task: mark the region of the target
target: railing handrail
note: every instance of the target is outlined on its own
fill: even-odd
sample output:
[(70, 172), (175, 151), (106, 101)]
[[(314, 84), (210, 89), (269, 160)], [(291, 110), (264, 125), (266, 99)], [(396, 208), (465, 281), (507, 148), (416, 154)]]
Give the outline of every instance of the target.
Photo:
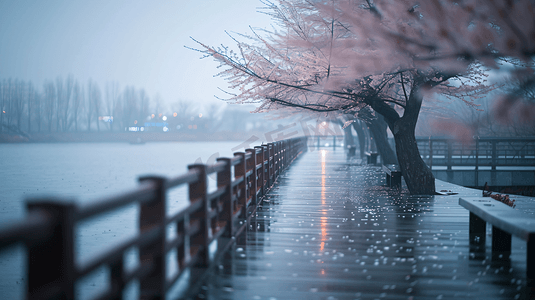
[[(121, 296), (125, 286), (132, 278), (140, 281), (140, 294), (144, 296), (155, 296), (164, 297), (166, 292), (187, 268), (193, 266), (206, 267), (210, 261), (208, 244), (222, 236), (233, 237), (245, 229), (246, 222), (239, 226), (237, 221), (248, 218), (272, 186), (280, 174), (299, 154), (307, 149), (306, 136), (267, 144), (236, 153), (230, 158), (220, 158), (212, 165), (197, 164), (188, 166), (189, 170), (184, 174), (170, 178), (155, 176), (140, 177), (140, 185), (134, 189), (117, 195), (95, 200), (88, 204), (80, 204), (70, 200), (49, 198), (37, 199), (27, 202), (29, 212), (24, 219), (0, 230), (0, 250), (18, 242), (23, 242), (29, 250), (27, 256), (29, 273), (27, 298), (54, 298), (60, 294), (65, 298), (74, 298), (74, 283), (104, 264), (111, 269), (110, 288), (102, 298), (115, 298)], [(83, 262), (75, 262), (74, 251), (74, 228), (77, 222), (135, 203), (140, 205), (139, 224), (139, 234), (102, 253)], [(171, 216), (166, 215), (166, 191), (185, 184), (189, 186), (189, 205)], [(140, 254), (140, 266), (133, 270), (124, 270), (123, 253), (131, 247), (138, 247)], [(166, 278), (166, 253), (177, 248), (178, 273), (171, 279)], [(217, 173), (217, 187), (215, 191), (207, 192), (207, 175)], [(166, 227), (172, 223), (176, 223), (176, 236), (169, 242), (166, 237)], [(43, 269), (55, 269), (51, 273), (41, 274)]]
[[(490, 140), (503, 141), (515, 140), (522, 141), (535, 141), (535, 136), (525, 137), (505, 137), (483, 136), (473, 136), (472, 139), (475, 140), (477, 139), (481, 141), (481, 140), (492, 141)], [(451, 141), (455, 141), (457, 140), (453, 137), (443, 136), (416, 136), (416, 140), (430, 140), (428, 139), (435, 140)]]

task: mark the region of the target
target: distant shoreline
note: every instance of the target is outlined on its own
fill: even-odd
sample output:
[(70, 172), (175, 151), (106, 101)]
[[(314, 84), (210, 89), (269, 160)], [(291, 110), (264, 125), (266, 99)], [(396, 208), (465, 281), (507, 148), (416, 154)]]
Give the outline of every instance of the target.
[(0, 143), (78, 143), (91, 142), (100, 143), (123, 142), (131, 143), (148, 142), (164, 142), (172, 141), (179, 142), (202, 141), (245, 141), (254, 135), (261, 138), (264, 137), (262, 133), (253, 132), (247, 133), (224, 132), (206, 133), (198, 133), (194, 134), (190, 133), (134, 132), (96, 132), (51, 132), (32, 133), (25, 136), (12, 134), (0, 133)]

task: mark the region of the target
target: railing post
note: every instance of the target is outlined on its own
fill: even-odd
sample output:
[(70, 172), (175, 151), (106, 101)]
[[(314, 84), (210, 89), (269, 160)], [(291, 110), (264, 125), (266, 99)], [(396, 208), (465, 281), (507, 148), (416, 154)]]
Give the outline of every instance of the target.
[(450, 171), (452, 170), (452, 143), (451, 139), (449, 139), (446, 141), (447, 145), (447, 170)]
[(220, 162), (224, 162), (225, 166), (223, 171), (217, 173), (217, 184), (218, 188), (225, 187), (225, 193), (220, 197), (224, 204), (224, 209), (223, 207), (224, 214), (223, 218), (227, 225), (225, 232), (223, 235), (224, 237), (229, 238), (233, 236), (235, 232), (234, 223), (233, 221), (234, 203), (232, 200), (231, 179), (231, 166), (229, 158), (218, 158), (217, 161)]
[(269, 186), (269, 162), (270, 164), (269, 157), (269, 145), (262, 145), (263, 149), (263, 177), (264, 181), (263, 186), (264, 189), (263, 194), (265, 195)]
[(269, 168), (269, 186), (272, 186), (274, 183), (274, 162), (275, 158), (274, 151), (274, 144), (272, 143), (268, 143), (269, 155), (269, 160), (268, 164)]
[(273, 145), (273, 184), (278, 175), (278, 142), (274, 142)]
[(277, 172), (276, 176), (279, 177), (281, 173), (282, 161), (282, 156), (281, 158), (282, 153), (281, 148), (282, 150), (282, 141), (281, 143), (280, 141), (276, 143), (276, 151), (277, 149), (276, 157), (277, 169), (276, 167)]
[(211, 230), (211, 221), (209, 217), (210, 209), (207, 196), (207, 182), (206, 165), (202, 164), (188, 165), (188, 170), (197, 170), (199, 173), (199, 177), (198, 181), (189, 184), (189, 198), (190, 202), (197, 201), (202, 201), (202, 211), (200, 215), (195, 215), (195, 218), (200, 218), (201, 224), (200, 233), (192, 242), (190, 236), (190, 245), (199, 248), (200, 260), (198, 263), (198, 267), (206, 267), (209, 263), (209, 246), (212, 233)]
[(74, 244), (75, 206), (72, 201), (61, 199), (37, 199), (28, 201), (27, 208), (29, 212), (40, 211), (44, 212), (51, 217), (51, 224), (52, 232), (49, 238), (44, 241), (37, 244), (30, 244), (27, 246), (28, 252), (27, 258), (28, 276), (28, 284), (27, 299), (41, 299), (45, 298), (64, 299), (74, 299), (75, 272), (74, 259)]
[(286, 153), (287, 141), (281, 141), (281, 159), (282, 161), (281, 166), (282, 170), (285, 170), (287, 166), (286, 157)]
[(493, 140), (491, 141), (492, 145), (492, 160), (491, 167), (492, 171), (494, 171), (496, 170), (497, 158), (497, 145), (496, 147), (497, 141), (495, 140)]
[(432, 171), (433, 161), (433, 141), (430, 135), (429, 140), (429, 167)]
[(264, 147), (260, 146), (256, 146), (254, 148), (256, 151), (260, 150), (260, 154), (257, 154), (256, 162), (257, 164), (261, 164), (261, 169), (257, 171), (258, 179), (257, 187), (259, 187), (261, 192), (262, 197), (263, 196), (265, 195), (264, 188), (265, 184), (264, 183), (264, 176), (265, 178), (264, 171)]
[(159, 238), (154, 243), (139, 247), (139, 255), (141, 264), (147, 264), (153, 267), (151, 273), (146, 277), (140, 281), (140, 299), (160, 299), (165, 297), (166, 267), (166, 256), (164, 252), (166, 240), (166, 228), (165, 223), (166, 217), (165, 178), (153, 176), (145, 176), (139, 178), (139, 182), (152, 182), (155, 186), (154, 197), (151, 201), (140, 204), (139, 217), (139, 232), (142, 234), (155, 228), (160, 228)]
[(476, 136), (475, 139), (476, 139), (475, 144), (476, 149), (475, 150), (475, 185), (473, 186), (477, 187), (479, 186), (479, 182), (478, 178), (479, 172), (479, 136)]
[(111, 289), (114, 293), (115, 300), (116, 299), (123, 299), (123, 293), (124, 289), (126, 286), (126, 284), (123, 279), (124, 259), (120, 259), (110, 264), (110, 281)]
[(242, 208), (241, 215), (242, 218), (246, 218), (247, 204), (247, 187), (246, 168), (245, 153), (241, 152), (234, 153), (234, 157), (241, 157), (241, 162), (235, 166), (234, 173), (236, 178), (243, 176), (243, 181), (238, 186), (238, 206)]
[(257, 194), (257, 180), (256, 157), (256, 150), (254, 149), (246, 149), (246, 152), (251, 154), (251, 158), (247, 161), (246, 166), (246, 170), (252, 170), (251, 180), (249, 183), (249, 192), (252, 198), (252, 202), (256, 208), (258, 203)]

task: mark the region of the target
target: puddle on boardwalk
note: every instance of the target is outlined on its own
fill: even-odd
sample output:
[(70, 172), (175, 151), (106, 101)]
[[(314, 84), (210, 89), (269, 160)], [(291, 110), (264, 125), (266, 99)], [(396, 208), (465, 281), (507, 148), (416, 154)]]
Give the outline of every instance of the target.
[(459, 196), (479, 196), (479, 192), (437, 181), (437, 189), (454, 189), (460, 195), (450, 196), (409, 196), (405, 190), (397, 191), (384, 187), (384, 176), (378, 167), (346, 162), (342, 151), (336, 152), (330, 151), (307, 152), (288, 170), (251, 221), (247, 232), (216, 264), (199, 289), (191, 292), (192, 297), (210, 299), (447, 299), (525, 299), (527, 291), (525, 273), (526, 243), (513, 238), (513, 251), (511, 260), (494, 261), (488, 258), (489, 252), (478, 255), (470, 254), (468, 240), (468, 212), (457, 204)]

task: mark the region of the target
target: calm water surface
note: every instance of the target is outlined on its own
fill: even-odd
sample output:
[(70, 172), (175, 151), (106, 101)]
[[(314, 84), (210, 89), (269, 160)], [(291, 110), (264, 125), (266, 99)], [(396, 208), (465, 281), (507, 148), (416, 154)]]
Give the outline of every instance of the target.
[[(80, 203), (122, 192), (135, 187), (139, 176), (151, 174), (172, 177), (185, 173), (188, 165), (196, 162), (213, 163), (217, 157), (230, 157), (239, 142), (164, 142), (133, 145), (125, 143), (33, 144), (0, 144), (0, 227), (25, 215), (25, 198), (47, 195), (70, 198)], [(137, 233), (137, 206), (133, 205), (79, 224), (76, 233), (76, 246), (77, 260), (82, 261)], [(26, 284), (24, 249), (20, 247), (13, 247), (0, 254), (0, 296), (5, 299), (22, 299)], [(80, 283), (77, 289), (82, 298), (86, 298), (105, 288), (107, 272), (104, 268)], [(187, 205), (187, 187), (182, 187), (168, 193), (169, 213), (176, 212)], [(135, 253), (126, 259), (135, 265)], [(212, 178), (209, 185), (211, 190), (215, 185)]]

